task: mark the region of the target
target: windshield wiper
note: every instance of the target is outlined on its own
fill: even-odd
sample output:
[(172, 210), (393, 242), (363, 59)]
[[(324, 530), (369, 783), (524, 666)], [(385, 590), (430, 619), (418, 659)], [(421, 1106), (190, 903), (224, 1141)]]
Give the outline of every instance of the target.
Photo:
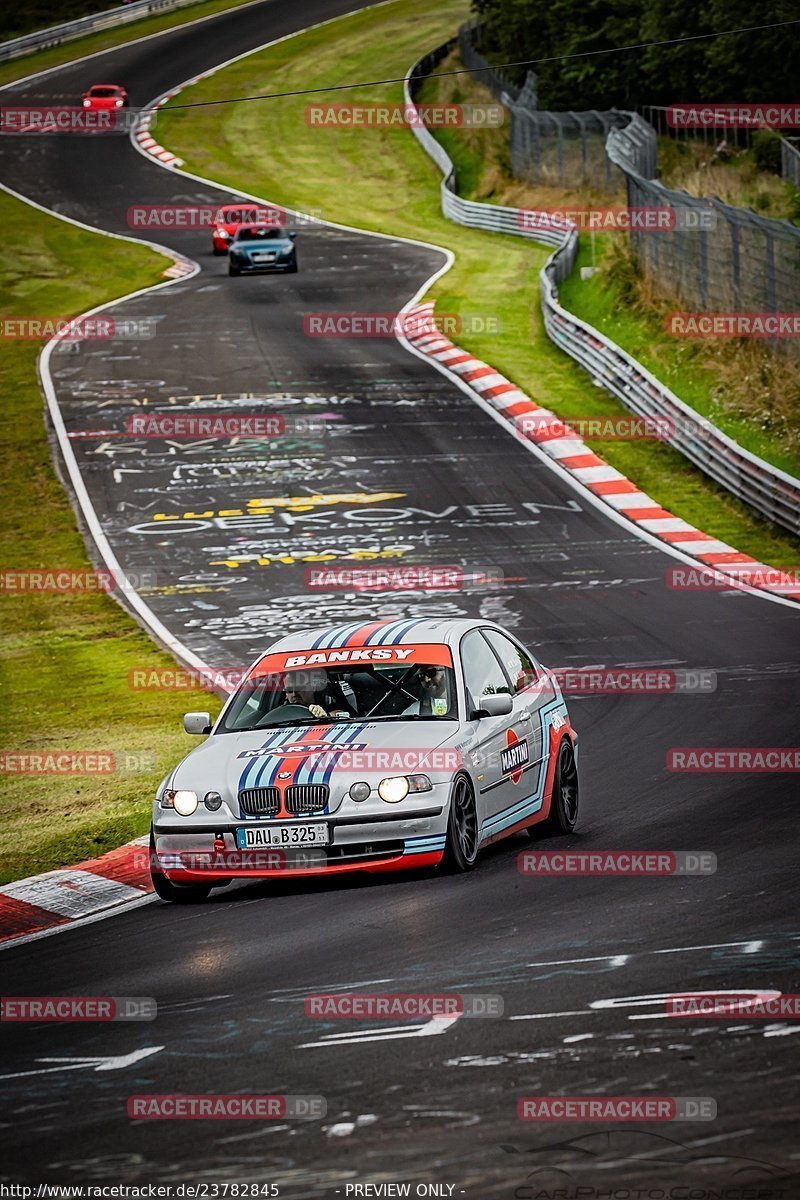
[(422, 720), (426, 721), (431, 720), (438, 721), (458, 719), (454, 717), (443, 717), (432, 714), (399, 714), (395, 715), (389, 714), (382, 715), (368, 718), (369, 722), (376, 721), (386, 721), (390, 720), (397, 721), (415, 721)]

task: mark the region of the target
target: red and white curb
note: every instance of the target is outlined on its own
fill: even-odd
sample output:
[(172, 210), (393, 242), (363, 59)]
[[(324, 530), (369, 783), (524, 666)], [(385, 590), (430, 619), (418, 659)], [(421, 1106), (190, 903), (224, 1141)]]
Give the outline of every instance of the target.
[[(144, 153), (158, 160), (161, 165), (175, 167), (183, 166), (183, 161), (158, 143), (151, 133), (151, 126), (156, 109), (175, 96), (178, 91), (172, 91), (157, 100), (152, 107), (141, 114), (138, 126), (132, 135), (135, 142)], [(163, 277), (176, 278), (194, 273), (196, 267), (190, 261), (177, 257), (174, 265), (163, 272)]]
[(94, 859), (81, 862), (73, 867), (55, 870), (0, 886), (0, 946), (18, 939), (27, 940), (78, 921), (94, 918), (140, 903), (152, 894), (148, 857), (149, 837), (145, 836)]
[(716, 572), (731, 577), (732, 584), (746, 585), (800, 602), (800, 583), (789, 575), (762, 563), (698, 529), (666, 510), (592, 450), (552, 412), (539, 405), (492, 367), (456, 346), (437, 328), (434, 318), (434, 302), (425, 302), (410, 310), (412, 331), (405, 334), (406, 339), (418, 351), (433, 359), (466, 383), (486, 401), (526, 439), (534, 443), (596, 497), (644, 531)]
[[(156, 138), (152, 136), (151, 127), (157, 109), (165, 104), (176, 95), (180, 89), (176, 89), (158, 98), (153, 104), (151, 108), (142, 113), (138, 127), (133, 135), (136, 142), (143, 151), (166, 166), (178, 167), (183, 165), (183, 161), (157, 142)], [(197, 82), (200, 75), (190, 82)]]

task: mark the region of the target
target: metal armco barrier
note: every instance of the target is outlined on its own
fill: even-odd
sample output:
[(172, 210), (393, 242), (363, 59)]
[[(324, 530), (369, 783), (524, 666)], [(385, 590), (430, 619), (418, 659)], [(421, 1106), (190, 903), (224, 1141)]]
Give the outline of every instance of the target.
[(135, 0), (130, 4), (86, 16), (0, 43), (0, 61), (8, 60), (33, 51), (52, 47), (81, 36), (108, 28), (123, 25), (149, 15), (195, 5), (199, 0)]
[[(455, 195), (455, 165), (421, 120), (410, 125), (413, 133), (442, 171), (441, 205), (444, 215), (458, 223), (486, 231), (511, 234), (556, 247), (540, 272), (541, 300), (545, 326), (551, 339), (590, 373), (592, 379), (616, 396), (626, 408), (639, 415), (671, 419), (674, 430), (668, 442), (717, 483), (766, 517), (796, 535), (800, 534), (800, 481), (744, 449), (680, 399), (621, 348), (558, 303), (558, 284), (572, 272), (578, 251), (578, 230), (574, 226), (567, 229), (526, 228), (525, 210), (470, 201)], [(419, 78), (430, 73), (456, 43), (454, 38), (416, 62), (405, 77), (405, 103), (412, 106)], [(547, 213), (534, 214), (546, 225)]]

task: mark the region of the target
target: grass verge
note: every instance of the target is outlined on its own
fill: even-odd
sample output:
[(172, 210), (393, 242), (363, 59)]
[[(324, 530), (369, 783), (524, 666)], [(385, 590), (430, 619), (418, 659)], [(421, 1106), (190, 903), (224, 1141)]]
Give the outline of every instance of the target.
[(100, 31), (45, 49), (33, 52), (0, 64), (0, 85), (21, 79), (30, 74), (68, 63), (82, 57), (121, 45), (127, 42), (172, 28), (200, 18), (240, 6), (248, 0), (205, 0), (188, 8), (159, 15), (145, 17), (120, 27)]
[[(409, 132), (399, 128), (316, 127), (308, 123), (304, 96), (293, 96), (245, 105), (162, 111), (159, 129), (162, 142), (186, 161), (187, 169), (267, 199), (359, 227), (434, 241), (455, 251), (457, 263), (431, 290), (440, 311), (460, 313), (466, 319), (489, 315), (499, 318), (500, 334), (459, 336), (459, 343), (500, 370), (540, 402), (565, 417), (590, 417), (626, 411), (548, 340), (540, 316), (538, 273), (549, 252), (514, 237), (486, 234), (455, 225), (442, 217), (439, 206), (439, 171)], [(271, 91), (330, 87), (343, 81), (402, 75), (420, 54), (447, 39), (468, 11), (463, 0), (446, 0), (433, 12), (426, 0), (412, 0), (349, 16), (248, 57), (192, 87), (186, 95), (196, 101), (254, 92), (269, 77)], [(655, 443), (601, 443), (594, 448), (662, 505), (711, 534), (772, 565), (790, 565), (800, 561), (800, 546), (707, 480), (678, 453)], [(402, 102), (400, 84), (348, 91), (349, 103)], [(312, 97), (314, 104), (341, 101), (341, 93), (323, 94)]]
[[(0, 717), (0, 746), (5, 752), (92, 751), (155, 755), (156, 765), (143, 773), (51, 776), (4, 773), (0, 812), (4, 833), (0, 853), (0, 883), (102, 853), (147, 830), (152, 791), (169, 766), (192, 745), (178, 723), (186, 705), (186, 693), (132, 691), (127, 674), (135, 668), (158, 669), (174, 665), (110, 596), (104, 594), (11, 592), (0, 590), (0, 662), (4, 700)], [(74, 513), (52, 465), (36, 368), (41, 342), (0, 340), (3, 380), (0, 451), (7, 468), (0, 477), (0, 560), (3, 570), (87, 570), (90, 566)], [(106, 239), (50, 217), (0, 191), (0, 220), (5, 228), (24, 231), (0, 267), (5, 316), (69, 316), (159, 280), (169, 260), (142, 246)]]

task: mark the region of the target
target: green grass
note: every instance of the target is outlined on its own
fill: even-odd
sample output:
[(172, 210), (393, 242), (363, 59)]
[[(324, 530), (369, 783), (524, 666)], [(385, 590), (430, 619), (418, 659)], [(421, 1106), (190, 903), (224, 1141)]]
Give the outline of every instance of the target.
[[(133, 691), (127, 684), (130, 669), (175, 666), (111, 597), (104, 594), (0, 592), (3, 706), (0, 715), (0, 746), (4, 751), (93, 750), (155, 753), (158, 768), (139, 775), (49, 776), (5, 775), (0, 803), (3, 837), (0, 847), (0, 882), (95, 856), (147, 831), (152, 793), (162, 775), (193, 743), (180, 729), (180, 716), (187, 707), (219, 707), (212, 694)], [(35, 365), (41, 343), (0, 339), (3, 380), (0, 450), (7, 467), (0, 478), (0, 569), (26, 571), (40, 568), (86, 570), (90, 566), (71, 506), (53, 468)], [(70, 315), (159, 280), (170, 261), (144, 247), (106, 239), (52, 218), (0, 192), (0, 222), (19, 233), (13, 255), (6, 255), (0, 269), (4, 316)]]
[(667, 187), (685, 190), (696, 196), (716, 196), (732, 206), (752, 208), (761, 215), (777, 219), (781, 218), (800, 223), (800, 190), (774, 172), (760, 167), (755, 149), (732, 146), (720, 153), (715, 149), (720, 140), (719, 135), (708, 145), (699, 137), (674, 138), (658, 137), (658, 177)]
[[(503, 372), (537, 401), (566, 417), (585, 417), (626, 411), (548, 340), (540, 316), (538, 272), (549, 251), (512, 237), (481, 233), (450, 223), (439, 213), (439, 171), (409, 132), (395, 129), (314, 128), (304, 120), (305, 98), (295, 96), (244, 105), (191, 110), (164, 110), (158, 129), (161, 141), (186, 161), (187, 169), (267, 199), (359, 227), (434, 241), (455, 251), (457, 263), (431, 290), (439, 311), (500, 318), (501, 334), (460, 336), (459, 343)], [(267, 77), (272, 91), (330, 87), (343, 80), (401, 76), (419, 55), (450, 37), (467, 10), (462, 0), (447, 0), (433, 11), (426, 0), (409, 0), (401, 6), (392, 5), (346, 17), (320, 31), (313, 30), (246, 58), (192, 87), (182, 99), (209, 100), (261, 90)], [(678, 453), (655, 443), (601, 443), (593, 447), (662, 505), (705, 531), (770, 564), (785, 565), (799, 562), (800, 546), (708, 481)], [(400, 84), (347, 92), (351, 103), (402, 101)], [(341, 93), (321, 93), (313, 102), (342, 101)]]
[[(166, 30), (199, 18), (239, 6), (248, 0), (205, 0), (187, 8), (160, 15), (144, 17), (129, 24), (91, 34), (66, 42), (61, 45), (33, 52), (0, 64), (0, 85), (23, 78), (29, 74), (67, 63), (84, 56), (115, 47), (131, 40)], [(69, 15), (47, 24), (70, 19)]]

